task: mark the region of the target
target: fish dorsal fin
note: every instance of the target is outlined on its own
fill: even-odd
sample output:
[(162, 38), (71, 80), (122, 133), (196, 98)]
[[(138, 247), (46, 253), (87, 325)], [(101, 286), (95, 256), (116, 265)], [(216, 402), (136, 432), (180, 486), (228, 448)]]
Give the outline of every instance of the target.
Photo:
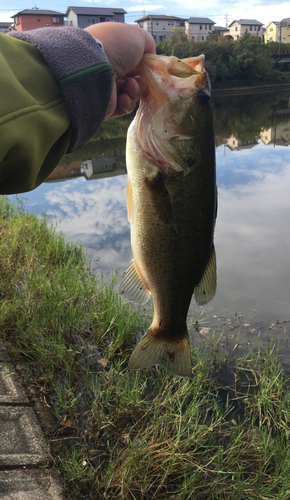
[(140, 277), (134, 261), (132, 263), (126, 272), (118, 290), (119, 294), (132, 302), (139, 304), (145, 304), (149, 299), (151, 295), (142, 281)]
[(206, 266), (202, 277), (199, 283), (195, 286), (194, 293), (196, 303), (201, 306), (207, 303), (214, 298), (216, 291), (217, 278), (216, 277), (216, 257), (214, 245), (213, 245), (209, 259)]

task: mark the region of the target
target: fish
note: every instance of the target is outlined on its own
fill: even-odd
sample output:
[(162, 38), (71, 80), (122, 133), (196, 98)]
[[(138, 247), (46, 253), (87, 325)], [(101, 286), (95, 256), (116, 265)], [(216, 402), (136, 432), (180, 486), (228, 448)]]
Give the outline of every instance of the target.
[(129, 368), (136, 370), (159, 364), (175, 375), (192, 378), (192, 363), (187, 321), (188, 311), (193, 294), (198, 305), (203, 305), (214, 298), (216, 290), (216, 257), (213, 239), (217, 210), (217, 197), (214, 136), (210, 100), (210, 80), (204, 68), (204, 55), (185, 59), (149, 54), (145, 54), (138, 67), (138, 72), (146, 77), (148, 86), (147, 94), (141, 98), (136, 115), (127, 132), (126, 159), (128, 176), (127, 193), (128, 218), (131, 228), (131, 241), (133, 260), (119, 287), (119, 294), (134, 303), (144, 304), (152, 297), (154, 309), (153, 322), (133, 351), (128, 364)]

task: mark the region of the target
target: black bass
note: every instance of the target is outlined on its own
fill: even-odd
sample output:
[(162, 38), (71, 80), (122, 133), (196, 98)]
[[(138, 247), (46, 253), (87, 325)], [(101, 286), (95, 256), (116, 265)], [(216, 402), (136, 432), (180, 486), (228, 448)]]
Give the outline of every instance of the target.
[(124, 277), (119, 289), (121, 295), (136, 303), (146, 303), (151, 294), (154, 306), (154, 316), (152, 324), (134, 350), (129, 361), (129, 368), (140, 369), (159, 363), (172, 373), (181, 376), (192, 377), (192, 368), (190, 346), (186, 320), (193, 292), (198, 305), (203, 305), (214, 297), (216, 288), (216, 261), (213, 240), (217, 204), (215, 166), (215, 148), (210, 101), (210, 83), (204, 67), (204, 56), (180, 60), (176, 58), (146, 54), (139, 65), (139, 72), (147, 78), (148, 92), (141, 100), (137, 114), (128, 131), (126, 158), (128, 174), (127, 200), (129, 220), (131, 224), (131, 241), (134, 259)]

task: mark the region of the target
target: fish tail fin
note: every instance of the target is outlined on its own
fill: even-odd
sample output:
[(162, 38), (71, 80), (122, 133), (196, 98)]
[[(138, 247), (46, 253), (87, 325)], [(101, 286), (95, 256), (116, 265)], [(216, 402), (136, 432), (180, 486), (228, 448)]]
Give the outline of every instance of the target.
[(176, 340), (156, 338), (153, 334), (152, 327), (150, 327), (135, 348), (129, 360), (128, 366), (132, 369), (136, 370), (159, 364), (166, 368), (170, 372), (175, 375), (192, 378), (192, 370), (190, 346), (187, 328), (181, 338)]

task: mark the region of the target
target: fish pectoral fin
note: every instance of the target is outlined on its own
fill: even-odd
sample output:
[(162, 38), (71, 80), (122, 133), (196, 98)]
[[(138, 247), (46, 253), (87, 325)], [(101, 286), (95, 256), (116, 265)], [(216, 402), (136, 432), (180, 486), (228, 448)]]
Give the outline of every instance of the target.
[(147, 188), (154, 208), (156, 212), (159, 219), (164, 223), (168, 224), (173, 222), (173, 212), (171, 203), (168, 191), (162, 178), (162, 175), (159, 171), (153, 178), (145, 177), (145, 184)]
[(154, 365), (161, 365), (174, 375), (192, 378), (192, 368), (190, 346), (187, 328), (185, 327), (184, 335), (178, 340), (164, 339), (159, 339), (154, 336), (150, 327), (135, 348), (129, 360), (128, 367), (135, 370), (145, 368)]
[(207, 303), (214, 298), (216, 291), (217, 282), (216, 269), (216, 255), (214, 245), (213, 245), (209, 259), (206, 266), (202, 277), (199, 283), (195, 286), (194, 293), (196, 303), (201, 306)]
[(145, 304), (149, 300), (151, 295), (149, 291), (143, 283), (140, 277), (134, 261), (133, 261), (131, 265), (126, 272), (117, 292), (121, 295), (132, 302), (139, 304)]

